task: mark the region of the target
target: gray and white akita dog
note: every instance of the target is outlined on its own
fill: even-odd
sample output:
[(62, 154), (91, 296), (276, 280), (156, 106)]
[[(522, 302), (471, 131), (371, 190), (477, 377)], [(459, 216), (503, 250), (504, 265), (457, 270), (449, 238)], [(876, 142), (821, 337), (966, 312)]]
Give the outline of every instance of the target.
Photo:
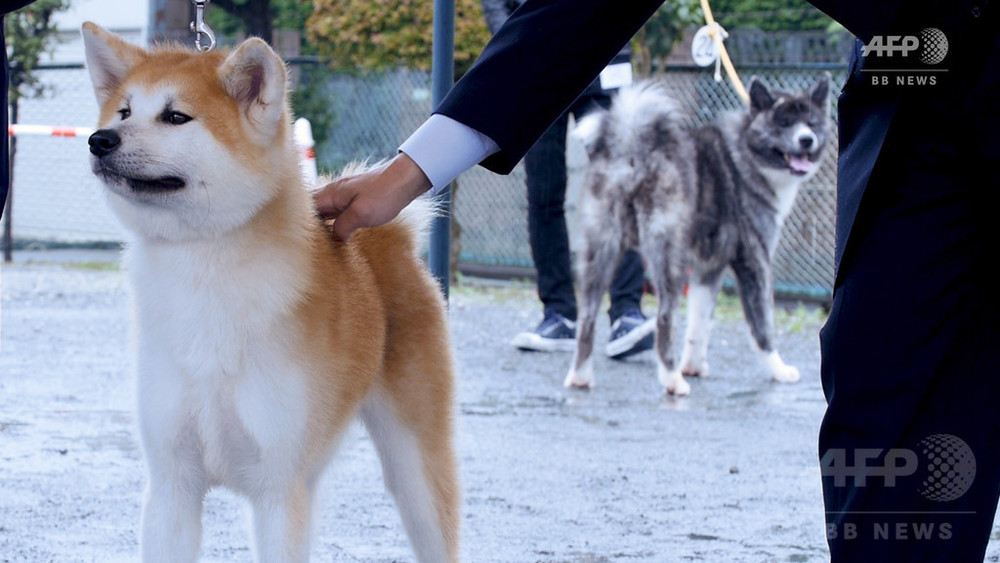
[[(691, 391), (683, 375), (708, 375), (707, 348), (715, 302), (727, 266), (734, 272), (744, 313), (764, 365), (778, 382), (799, 381), (799, 370), (783, 363), (774, 345), (772, 259), (783, 222), (791, 210), (800, 185), (815, 174), (829, 135), (829, 76), (823, 76), (808, 91), (797, 93), (772, 90), (755, 78), (749, 84), (749, 108), (727, 113), (697, 130), (684, 127), (678, 106), (657, 83), (648, 82), (620, 92), (609, 110), (587, 115), (574, 132), (585, 144), (589, 158), (581, 203), (580, 302), (577, 347), (565, 386), (590, 387), (594, 382), (592, 358), (595, 320), (617, 260), (625, 249), (635, 248), (642, 254), (659, 303), (655, 319), (658, 377), (667, 392), (683, 396)], [(674, 362), (672, 314), (689, 280), (688, 323), (680, 363)]]

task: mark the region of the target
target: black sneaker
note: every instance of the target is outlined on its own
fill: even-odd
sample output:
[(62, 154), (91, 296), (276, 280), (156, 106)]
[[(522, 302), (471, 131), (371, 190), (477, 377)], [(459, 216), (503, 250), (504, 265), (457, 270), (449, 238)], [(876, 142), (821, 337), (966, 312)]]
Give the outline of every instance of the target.
[(612, 323), (610, 340), (604, 352), (613, 359), (619, 360), (650, 349), (653, 347), (655, 336), (655, 319), (646, 319), (638, 309), (633, 309), (623, 314)]
[(534, 332), (523, 332), (519, 334), (511, 341), (512, 345), (521, 350), (546, 352), (559, 351), (573, 351), (575, 347), (575, 322), (569, 320), (556, 312), (546, 316)]

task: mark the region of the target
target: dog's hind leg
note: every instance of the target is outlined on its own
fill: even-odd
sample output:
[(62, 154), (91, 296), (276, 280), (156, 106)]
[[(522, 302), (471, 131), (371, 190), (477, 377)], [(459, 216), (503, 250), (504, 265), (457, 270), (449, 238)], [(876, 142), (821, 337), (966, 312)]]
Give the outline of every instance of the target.
[(422, 563), (449, 563), (458, 561), (459, 497), (454, 456), (451, 445), (450, 392), (428, 401), (428, 393), (437, 393), (429, 389), (420, 390), (411, 388), (427, 378), (415, 372), (398, 378), (406, 384), (390, 390), (377, 390), (367, 400), (361, 411), (361, 417), (378, 451), (386, 487), (394, 499), (417, 560)]
[(707, 352), (716, 300), (721, 286), (723, 270), (720, 269), (707, 274), (699, 275), (690, 283), (687, 299), (687, 323), (683, 349), (680, 362), (682, 374), (692, 376), (709, 376), (709, 367), (707, 359)]
[(774, 308), (771, 266), (766, 254), (763, 250), (759, 252), (750, 252), (742, 248), (731, 265), (738, 283), (742, 306), (754, 341), (757, 347), (763, 364), (774, 380), (781, 382), (799, 382), (800, 376), (798, 369), (783, 362), (774, 346), (774, 327), (773, 312)]
[(647, 271), (652, 280), (658, 300), (658, 307), (656, 321), (656, 348), (658, 380), (668, 393), (681, 396), (690, 394), (690, 384), (685, 381), (675, 362), (673, 332), (673, 315), (682, 293), (684, 282), (684, 262), (676, 241), (684, 240), (672, 230), (647, 235), (642, 242), (643, 254), (647, 262)]
[(563, 382), (566, 387), (588, 388), (594, 385), (593, 362), (593, 353), (596, 322), (604, 294), (608, 291), (615, 268), (621, 255), (620, 241), (613, 234), (587, 228), (584, 233), (584, 245), (580, 269), (580, 297), (575, 354), (569, 372)]

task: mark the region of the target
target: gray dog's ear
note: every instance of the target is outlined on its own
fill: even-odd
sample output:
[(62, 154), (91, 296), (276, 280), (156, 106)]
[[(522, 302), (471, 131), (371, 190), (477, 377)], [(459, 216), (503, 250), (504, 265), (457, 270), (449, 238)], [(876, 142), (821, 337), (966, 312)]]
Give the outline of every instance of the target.
[(749, 95), (750, 108), (752, 112), (757, 112), (769, 109), (774, 105), (775, 101), (774, 97), (768, 88), (763, 83), (757, 76), (751, 78), (748, 89)]
[(91, 22), (85, 22), (82, 27), (82, 33), (85, 49), (86, 64), (99, 104), (103, 105), (114, 91), (119, 87), (131, 69), (142, 60), (145, 55), (145, 50), (129, 43)]
[(816, 105), (820, 107), (824, 107), (828, 104), (830, 87), (831, 76), (829, 72), (825, 72), (817, 81), (810, 91), (809, 94), (811, 101)]

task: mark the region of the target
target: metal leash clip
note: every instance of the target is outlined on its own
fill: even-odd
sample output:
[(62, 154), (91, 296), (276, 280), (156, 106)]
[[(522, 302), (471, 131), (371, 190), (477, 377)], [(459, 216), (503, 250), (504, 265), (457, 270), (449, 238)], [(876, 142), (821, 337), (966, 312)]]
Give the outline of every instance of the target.
[[(205, 52), (211, 50), (216, 44), (216, 39), (214, 33), (205, 21), (204, 16), (205, 9), (210, 0), (191, 0), (196, 9), (195, 21), (190, 23), (190, 29), (195, 35), (195, 47), (200, 52)], [(208, 45), (202, 45), (202, 35), (207, 37), (209, 42)]]

